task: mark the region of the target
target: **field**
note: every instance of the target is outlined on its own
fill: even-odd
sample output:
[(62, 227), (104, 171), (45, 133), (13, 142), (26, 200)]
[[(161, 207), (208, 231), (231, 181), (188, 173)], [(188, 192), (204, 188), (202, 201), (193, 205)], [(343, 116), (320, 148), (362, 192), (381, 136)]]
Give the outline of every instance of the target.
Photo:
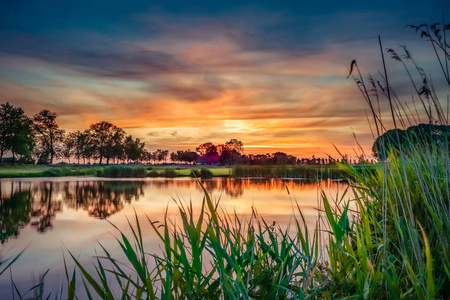
[[(0, 178), (37, 177), (83, 176), (118, 177), (166, 177), (170, 178), (179, 177), (193, 177), (192, 172), (206, 169), (211, 172), (212, 177), (233, 177), (240, 178), (245, 177), (268, 178), (292, 178), (315, 179), (339, 179), (345, 176), (344, 172), (335, 165), (319, 166), (315, 165), (305, 166), (236, 166), (232, 167), (218, 166), (184, 165), (129, 166), (119, 165), (100, 166), (72, 165), (9, 165), (5, 164), (0, 166)], [(139, 176), (133, 176), (137, 170), (141, 171)], [(104, 172), (109, 169), (117, 171), (115, 172)]]
[[(72, 176), (96, 176), (101, 175), (103, 170), (112, 167), (125, 168), (129, 170), (144, 168), (147, 170), (147, 176), (156, 177), (187, 177), (191, 176), (191, 170), (199, 170), (205, 166), (180, 166), (176, 165), (160, 166), (97, 166), (73, 165), (69, 166), (65, 165), (61, 166), (57, 165), (8, 165), (4, 164), (0, 166), (0, 178), (47, 177)], [(212, 172), (213, 177), (226, 177), (232, 175), (232, 171), (230, 167), (209, 166), (206, 168)], [(131, 176), (123, 176), (127, 178)]]

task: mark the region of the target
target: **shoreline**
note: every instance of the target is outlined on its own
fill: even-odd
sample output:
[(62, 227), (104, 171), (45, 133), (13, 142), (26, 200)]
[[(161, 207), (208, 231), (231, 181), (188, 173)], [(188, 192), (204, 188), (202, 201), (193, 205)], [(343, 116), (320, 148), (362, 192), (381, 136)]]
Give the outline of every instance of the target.
[[(116, 178), (114, 179), (131, 178), (141, 179), (148, 178), (201, 178), (197, 173), (205, 169), (208, 173), (208, 177), (203, 178), (227, 178), (250, 179), (269, 179), (274, 178), (286, 180), (292, 179), (299, 180), (311, 180), (324, 179), (341, 180), (343, 179), (336, 165), (261, 165), (217, 166), (193, 165), (182, 166), (178, 165), (100, 165), (0, 165), (0, 179), (29, 178), (46, 178), (84, 176), (96, 178)], [(126, 171), (141, 171), (140, 176), (133, 176), (129, 174), (110, 176), (105, 176), (104, 173), (109, 168), (117, 168)]]

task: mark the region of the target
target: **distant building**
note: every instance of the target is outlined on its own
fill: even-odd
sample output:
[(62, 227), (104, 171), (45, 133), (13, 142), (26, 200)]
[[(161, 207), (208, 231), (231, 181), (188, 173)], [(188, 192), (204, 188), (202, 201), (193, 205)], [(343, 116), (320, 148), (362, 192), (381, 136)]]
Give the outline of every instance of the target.
[(199, 157), (197, 161), (198, 164), (219, 164), (220, 160), (220, 156), (217, 154), (212, 154), (210, 155), (204, 155)]

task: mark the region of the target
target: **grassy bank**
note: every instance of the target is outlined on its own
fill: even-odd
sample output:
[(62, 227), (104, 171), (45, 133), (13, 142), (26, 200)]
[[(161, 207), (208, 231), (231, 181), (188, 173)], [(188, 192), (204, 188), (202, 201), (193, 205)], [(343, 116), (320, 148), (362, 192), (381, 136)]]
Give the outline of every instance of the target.
[[(70, 165), (2, 165), (0, 168), (0, 178), (35, 177), (83, 176), (94, 176), (120, 178), (164, 177), (168, 178), (181, 177), (196, 177), (200, 177), (201, 170), (208, 170), (212, 177), (225, 177), (246, 178), (250, 177), (261, 178), (300, 178), (316, 180), (317, 179), (341, 179), (347, 176), (344, 172), (335, 165), (317, 166), (318, 165), (304, 166), (236, 166), (232, 167), (212, 166), (178, 166), (174, 165), (170, 166), (130, 166), (120, 165), (98, 166)], [(367, 167), (355, 167), (355, 169), (367, 169)]]
[[(310, 179), (314, 180), (319, 179), (339, 179), (346, 178), (347, 176), (344, 171), (339, 168), (335, 165), (318, 165), (296, 166), (285, 165), (277, 166), (268, 165), (266, 166), (236, 166), (232, 168), (232, 176), (239, 178), (253, 178), (251, 177), (260, 178), (295, 178)], [(359, 166), (354, 168), (360, 168)]]
[(97, 173), (102, 167), (94, 166), (60, 166), (52, 165), (54, 166), (46, 165), (0, 165), (0, 178), (13, 178), (36, 177), (49, 177), (72, 176), (79, 176), (96, 175)]
[[(164, 177), (168, 178), (181, 177), (192, 177), (193, 173), (199, 172), (203, 169), (209, 170), (213, 177), (234, 177), (281, 178), (338, 179), (344, 177), (344, 172), (334, 165), (332, 166), (237, 166), (233, 167), (211, 166), (178, 166), (174, 165), (170, 166), (127, 166), (121, 165), (99, 166), (71, 165), (5, 165), (0, 165), (0, 178), (35, 177), (81, 176), (95, 176), (121, 178), (140, 177)], [(146, 170), (146, 176), (142, 170)]]
[[(0, 166), (0, 178), (14, 178), (37, 177), (81, 176), (95, 176), (121, 178), (125, 178), (136, 177), (140, 178), (145, 177), (190, 177), (192, 170), (201, 170), (201, 166), (126, 166), (120, 165), (98, 166), (74, 165), (67, 166), (53, 165), (7, 165), (5, 164)], [(231, 168), (227, 167), (213, 167), (206, 168), (211, 171), (213, 177), (228, 177), (231, 173)], [(146, 175), (144, 177), (142, 169), (146, 171)]]

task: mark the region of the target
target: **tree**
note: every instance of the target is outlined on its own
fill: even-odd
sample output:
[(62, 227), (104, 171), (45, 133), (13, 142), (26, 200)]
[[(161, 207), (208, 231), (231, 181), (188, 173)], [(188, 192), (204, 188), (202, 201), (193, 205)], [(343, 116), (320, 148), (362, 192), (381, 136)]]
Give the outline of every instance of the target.
[(405, 132), (400, 129), (393, 129), (387, 131), (376, 139), (372, 147), (372, 151), (374, 156), (381, 160), (386, 160), (387, 154), (394, 149), (399, 150), (401, 144), (406, 141), (405, 136)]
[(279, 165), (285, 165), (289, 164), (289, 158), (287, 154), (283, 152), (276, 152), (272, 154), (272, 159), (271, 157), (272, 164)]
[(104, 121), (91, 125), (90, 128), (92, 135), (93, 140), (96, 145), (96, 151), (100, 159), (99, 163), (101, 164), (104, 156), (107, 160), (108, 165), (110, 158), (114, 158), (120, 156), (121, 152), (123, 152), (123, 146), (122, 142), (125, 132), (120, 128), (106, 121)]
[(125, 142), (124, 150), (126, 156), (129, 160), (136, 161), (142, 158), (144, 153), (144, 151), (145, 143), (141, 143), (139, 138), (134, 139), (131, 135), (126, 137)]
[(59, 127), (56, 121), (57, 114), (48, 110), (43, 110), (35, 115), (33, 119), (34, 122), (33, 127), (36, 133), (37, 138), (41, 142), (44, 152), (41, 154), (50, 156), (50, 164), (53, 164), (53, 159), (57, 153), (57, 143), (63, 140), (64, 134), (64, 130), (59, 129)]
[(217, 150), (218, 152), (217, 146), (210, 142), (209, 142), (202, 144), (197, 147), (196, 150), (200, 156), (207, 156), (216, 155), (218, 154)]
[(449, 144), (450, 132), (450, 126), (446, 125), (442, 125), (426, 124), (422, 123), (414, 126), (411, 126), (405, 130), (397, 129), (388, 130), (374, 141), (372, 148), (373, 155), (380, 160), (386, 160), (388, 152), (401, 150), (407, 155), (410, 151), (411, 147), (418, 146), (427, 146), (434, 144), (444, 143)]
[(14, 162), (15, 153), (24, 156), (22, 157), (30, 158), (34, 143), (33, 138), (32, 121), (25, 115), (23, 109), (14, 107), (8, 103), (9, 102), (0, 105), (0, 165), (2, 161), (4, 153), (8, 150), (12, 152), (13, 162)]
[(84, 163), (85, 163), (86, 158), (90, 164), (90, 159), (95, 155), (96, 147), (95, 140), (90, 130), (86, 130), (77, 135), (77, 146), (76, 144), (77, 150), (75, 151), (80, 153)]
[[(79, 131), (75, 132), (71, 132), (66, 135), (63, 140), (63, 143), (62, 156), (67, 159), (70, 165), (70, 159), (74, 154), (77, 158), (76, 153), (77, 135)], [(81, 156), (78, 156), (78, 160), (79, 158)]]
[(187, 150), (182, 153), (181, 160), (191, 164), (197, 162), (198, 156), (198, 154), (196, 152), (188, 150)]
[(243, 142), (236, 139), (231, 139), (230, 141), (226, 142), (225, 146), (226, 146), (229, 151), (235, 151), (239, 154), (242, 154), (244, 150), (243, 146)]
[(197, 161), (198, 155), (197, 153), (189, 150), (178, 150), (175, 154), (175, 152), (172, 152), (170, 155), (171, 160), (175, 162), (176, 161), (183, 162), (191, 164)]
[(179, 151), (170, 153), (170, 159), (172, 162), (176, 162), (176, 161), (180, 162), (181, 160), (181, 152), (183, 151), (177, 150)]
[(243, 152), (243, 143), (240, 141), (236, 139), (231, 139), (231, 140), (225, 143), (225, 145), (220, 145), (221, 152), (220, 157), (220, 162), (223, 164), (233, 165), (234, 164), (240, 162), (241, 156)]
[(159, 162), (163, 161), (167, 161), (166, 160), (169, 154), (169, 151), (167, 150), (157, 149), (153, 154), (154, 159), (155, 159)]

